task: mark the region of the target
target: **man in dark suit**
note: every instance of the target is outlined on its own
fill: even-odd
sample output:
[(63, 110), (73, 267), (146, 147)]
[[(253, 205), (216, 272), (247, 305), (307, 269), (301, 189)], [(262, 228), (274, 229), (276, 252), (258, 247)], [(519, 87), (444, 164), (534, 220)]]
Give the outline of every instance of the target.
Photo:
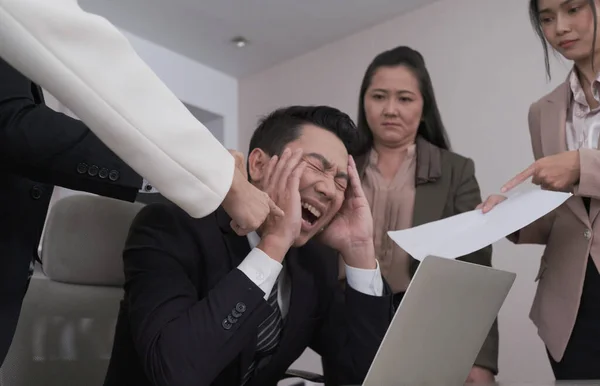
[[(354, 145), (356, 129), (349, 116), (333, 108), (296, 106), (278, 110), (263, 120), (253, 136), (248, 157), (248, 173), (253, 184), (266, 192), (285, 213), (284, 217), (268, 217), (263, 227), (245, 237), (237, 236), (230, 226), (230, 218), (221, 209), (202, 219), (194, 219), (175, 207), (167, 205), (151, 205), (143, 208), (134, 221), (124, 250), (125, 292), (118, 319), (113, 350), (105, 385), (169, 385), (270, 386), (275, 384), (308, 346), (321, 355), (327, 366), (327, 384), (350, 384), (362, 382), (382, 340), (393, 314), (390, 291), (382, 279), (374, 252), (370, 209), (364, 196), (353, 159), (347, 153)], [(337, 281), (339, 255), (344, 259), (347, 279), (345, 288)]]

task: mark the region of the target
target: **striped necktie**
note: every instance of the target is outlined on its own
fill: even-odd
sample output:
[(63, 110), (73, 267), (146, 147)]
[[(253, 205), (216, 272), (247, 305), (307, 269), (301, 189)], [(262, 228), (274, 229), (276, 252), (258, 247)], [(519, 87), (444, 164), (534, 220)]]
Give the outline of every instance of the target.
[(273, 312), (259, 325), (258, 330), (257, 345), (254, 359), (243, 377), (241, 385), (245, 385), (253, 375), (256, 369), (261, 367), (259, 363), (273, 353), (279, 342), (283, 325), (283, 318), (277, 301), (278, 297), (278, 287), (280, 276), (279, 276), (267, 300), (268, 304), (273, 308)]

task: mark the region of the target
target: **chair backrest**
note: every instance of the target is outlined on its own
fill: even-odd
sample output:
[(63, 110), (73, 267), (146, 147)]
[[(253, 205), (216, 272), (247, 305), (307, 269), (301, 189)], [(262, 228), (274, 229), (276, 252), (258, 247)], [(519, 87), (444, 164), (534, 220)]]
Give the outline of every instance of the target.
[(131, 222), (143, 205), (137, 203), (133, 204), (91, 195), (73, 195), (59, 200), (51, 209), (45, 229), (41, 253), (43, 268), (37, 267), (23, 304), (21, 316), (11, 348), (0, 373), (0, 386), (72, 385), (102, 385), (111, 352), (117, 314), (123, 291), (122, 251)]

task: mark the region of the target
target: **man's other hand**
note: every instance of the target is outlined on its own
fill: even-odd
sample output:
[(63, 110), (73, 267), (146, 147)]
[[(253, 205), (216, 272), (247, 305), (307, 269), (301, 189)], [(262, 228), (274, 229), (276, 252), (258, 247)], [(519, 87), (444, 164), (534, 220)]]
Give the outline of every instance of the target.
[(277, 156), (272, 157), (267, 167), (262, 183), (262, 187), (275, 203), (285, 211), (285, 216), (269, 216), (261, 229), (261, 241), (258, 247), (273, 259), (281, 262), (289, 249), (293, 244), (300, 233), (302, 224), (301, 203), (299, 188), (300, 179), (306, 165), (302, 159), (303, 153), (301, 148), (293, 152), (289, 149), (285, 149), (279, 160)]

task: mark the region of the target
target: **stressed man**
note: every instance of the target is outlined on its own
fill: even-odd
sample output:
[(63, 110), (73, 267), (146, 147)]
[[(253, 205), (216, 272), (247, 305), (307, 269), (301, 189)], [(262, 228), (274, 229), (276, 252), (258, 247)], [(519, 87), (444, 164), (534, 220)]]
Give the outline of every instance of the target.
[[(273, 386), (308, 346), (321, 355), (328, 368), (327, 384), (356, 384), (362, 382), (390, 323), (393, 312), (390, 291), (381, 276), (372, 241), (372, 220), (368, 203), (364, 196), (353, 159), (348, 154), (356, 139), (356, 128), (348, 116), (333, 108), (295, 106), (275, 111), (263, 120), (253, 135), (248, 158), (248, 174), (252, 183), (267, 193), (286, 214), (282, 217), (270, 216), (258, 231), (240, 237), (230, 228), (230, 219), (222, 209), (202, 219), (194, 219), (174, 206), (152, 205), (143, 209), (134, 221), (124, 250), (125, 292), (118, 319), (113, 350), (105, 385), (196, 385), (238, 386), (243, 385)], [(338, 258), (342, 255), (348, 283), (343, 289), (338, 280)]]

